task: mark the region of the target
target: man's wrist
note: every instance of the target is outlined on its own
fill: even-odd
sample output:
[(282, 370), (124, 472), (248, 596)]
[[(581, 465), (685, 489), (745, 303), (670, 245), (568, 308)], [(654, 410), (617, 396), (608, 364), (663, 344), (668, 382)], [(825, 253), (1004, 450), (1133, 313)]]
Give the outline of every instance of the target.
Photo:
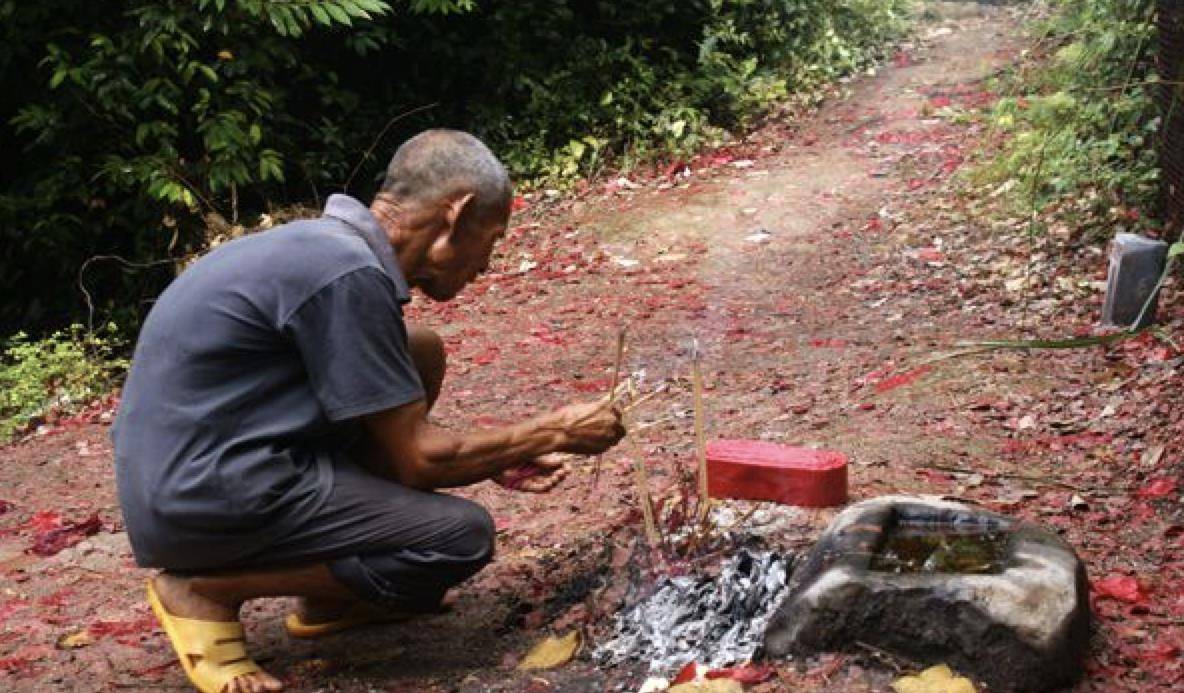
[(537, 454), (546, 454), (559, 451), (570, 442), (565, 423), (557, 413), (553, 412), (541, 416), (536, 420), (535, 431), (542, 439), (544, 449)]

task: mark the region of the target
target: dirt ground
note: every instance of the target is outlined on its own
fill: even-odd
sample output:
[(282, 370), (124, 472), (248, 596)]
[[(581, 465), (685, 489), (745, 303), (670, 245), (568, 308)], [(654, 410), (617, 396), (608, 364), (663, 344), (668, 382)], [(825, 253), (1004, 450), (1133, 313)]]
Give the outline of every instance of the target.
[[(665, 382), (669, 391), (634, 413), (630, 441), (603, 457), (596, 485), (593, 460), (578, 462), (563, 485), (548, 495), (515, 494), (487, 483), (464, 491), (490, 508), (499, 526), (499, 557), (462, 591), (455, 613), (412, 624), (369, 629), (313, 642), (291, 641), (280, 626), (286, 600), (253, 602), (243, 612), (253, 655), (297, 691), (635, 691), (637, 672), (598, 669), (584, 657), (553, 673), (516, 673), (516, 659), (546, 633), (581, 626), (594, 638), (619, 600), (611, 575), (624, 569), (640, 523), (631, 464), (644, 458), (658, 497), (670, 496), (693, 461), (688, 373), (694, 341), (703, 352), (710, 435), (823, 445), (849, 454), (853, 500), (899, 491), (954, 495), (1057, 528), (1077, 547), (1089, 568), (1098, 623), (1087, 675), (1075, 690), (1148, 690), (1180, 686), (1184, 620), (1181, 508), (1177, 491), (1182, 431), (1180, 328), (1184, 314), (1177, 300), (1166, 312), (1170, 335), (1073, 352), (996, 351), (935, 361), (962, 340), (1079, 334), (1096, 323), (1105, 258), (1084, 246), (1051, 238), (1034, 250), (956, 193), (951, 178), (990, 147), (977, 120), (949, 116), (987, 106), (996, 98), (988, 78), (1012, 63), (1025, 44), (1015, 10), (970, 3), (934, 3), (935, 15), (877, 71), (845, 83), (811, 116), (786, 111), (744, 142), (631, 179), (608, 179), (569, 194), (533, 196), (490, 273), (453, 304), (413, 305), (410, 318), (442, 331), (450, 352), (450, 374), (435, 417), (449, 427), (489, 426), (606, 391), (618, 327), (630, 329), (626, 369), (649, 388)], [(17, 691), (186, 690), (185, 678), (141, 595), (146, 573), (135, 568), (119, 523), (107, 430), (111, 406), (97, 408), (0, 450), (0, 688)], [(863, 651), (779, 664), (776, 678), (755, 690), (881, 691), (908, 664)], [(779, 509), (795, 547), (807, 545), (834, 512)], [(101, 530), (62, 551), (70, 527), (97, 512)]]

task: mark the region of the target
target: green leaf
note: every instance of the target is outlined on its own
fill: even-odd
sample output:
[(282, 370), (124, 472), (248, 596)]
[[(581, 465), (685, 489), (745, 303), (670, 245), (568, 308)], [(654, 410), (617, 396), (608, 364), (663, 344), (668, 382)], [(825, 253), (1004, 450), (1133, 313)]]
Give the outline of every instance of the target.
[(390, 9), (389, 4), (380, 0), (354, 0), (354, 4), (374, 14), (386, 14)]
[(1174, 258), (1180, 255), (1184, 254), (1184, 241), (1178, 241), (1172, 244), (1169, 248), (1168, 253), (1168, 258)]
[(327, 26), (332, 25), (333, 21), (323, 6), (316, 4), (309, 6), (309, 8), (316, 22), (322, 25)]
[(341, 6), (334, 2), (330, 2), (325, 4), (323, 7), (331, 17), (339, 23), (349, 26), (353, 26), (351, 20), (348, 14), (343, 10)]

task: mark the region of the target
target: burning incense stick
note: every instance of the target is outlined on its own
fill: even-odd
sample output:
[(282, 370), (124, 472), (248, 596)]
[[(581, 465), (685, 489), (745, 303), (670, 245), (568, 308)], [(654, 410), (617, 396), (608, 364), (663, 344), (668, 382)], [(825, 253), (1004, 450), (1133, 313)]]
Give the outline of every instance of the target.
[(626, 332), (626, 328), (622, 327), (618, 333), (616, 347), (612, 376), (611, 385), (606, 396), (608, 404), (611, 405), (615, 400), (617, 396), (617, 391), (620, 380), (620, 370), (622, 365), (625, 346)]
[(629, 413), (640, 406), (647, 401), (660, 394), (666, 390), (666, 386), (662, 385), (654, 390), (646, 394), (631, 400), (623, 409), (623, 413)]
[(647, 540), (651, 546), (658, 546), (662, 540), (656, 519), (652, 496), (649, 487), (648, 472), (645, 465), (645, 460), (640, 447), (634, 444), (634, 469), (636, 478), (638, 497), (641, 505)]

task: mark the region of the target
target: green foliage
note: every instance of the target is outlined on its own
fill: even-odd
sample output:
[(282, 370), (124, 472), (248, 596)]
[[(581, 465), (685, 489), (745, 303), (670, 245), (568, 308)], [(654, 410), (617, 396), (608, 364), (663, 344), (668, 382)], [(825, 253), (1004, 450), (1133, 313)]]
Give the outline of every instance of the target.
[[(1011, 195), (1016, 205), (1040, 210), (1056, 208), (1071, 222), (1087, 231), (1112, 231), (1114, 220), (1132, 221), (1129, 210), (1151, 210), (1158, 190), (1158, 168), (1154, 144), (1159, 122), (1153, 100), (1154, 8), (1154, 0), (1056, 0), (1054, 15), (1040, 26), (1045, 40), (1056, 48), (1040, 67), (1019, 73), (1008, 86), (1014, 95), (1000, 100), (991, 117), (996, 128), (1014, 135), (998, 158), (979, 173), (983, 179), (997, 183), (1014, 179)], [(1148, 216), (1141, 214), (1138, 223), (1148, 223)]]
[(77, 324), (67, 330), (56, 332), (40, 340), (32, 340), (21, 332), (11, 338), (0, 357), (0, 443), (5, 442), (37, 420), (51, 413), (69, 415), (109, 391), (112, 385), (126, 370), (127, 362), (117, 356), (123, 345), (114, 324), (98, 332), (87, 332)]
[[(904, 27), (908, 0), (660, 0), (656, 2), (461, 0), (111, 0), (99, 3), (82, 0), (0, 1), (0, 74), (11, 98), (0, 104), (0, 148), (21, 164), (0, 171), (0, 242), (14, 250), (0, 261), (0, 334), (31, 325), (62, 325), (80, 314), (77, 269), (93, 254), (117, 254), (133, 263), (184, 254), (202, 246), (206, 219), (245, 220), (276, 205), (312, 203), (343, 189), (364, 198), (372, 193), (391, 149), (410, 134), (429, 126), (464, 127), (487, 140), (521, 181), (571, 179), (608, 165), (623, 166), (693, 150), (751, 124), (770, 104), (790, 93), (802, 93), (865, 64)], [(110, 262), (87, 276), (101, 315), (132, 323), (169, 275), (165, 265), (137, 273)]]

